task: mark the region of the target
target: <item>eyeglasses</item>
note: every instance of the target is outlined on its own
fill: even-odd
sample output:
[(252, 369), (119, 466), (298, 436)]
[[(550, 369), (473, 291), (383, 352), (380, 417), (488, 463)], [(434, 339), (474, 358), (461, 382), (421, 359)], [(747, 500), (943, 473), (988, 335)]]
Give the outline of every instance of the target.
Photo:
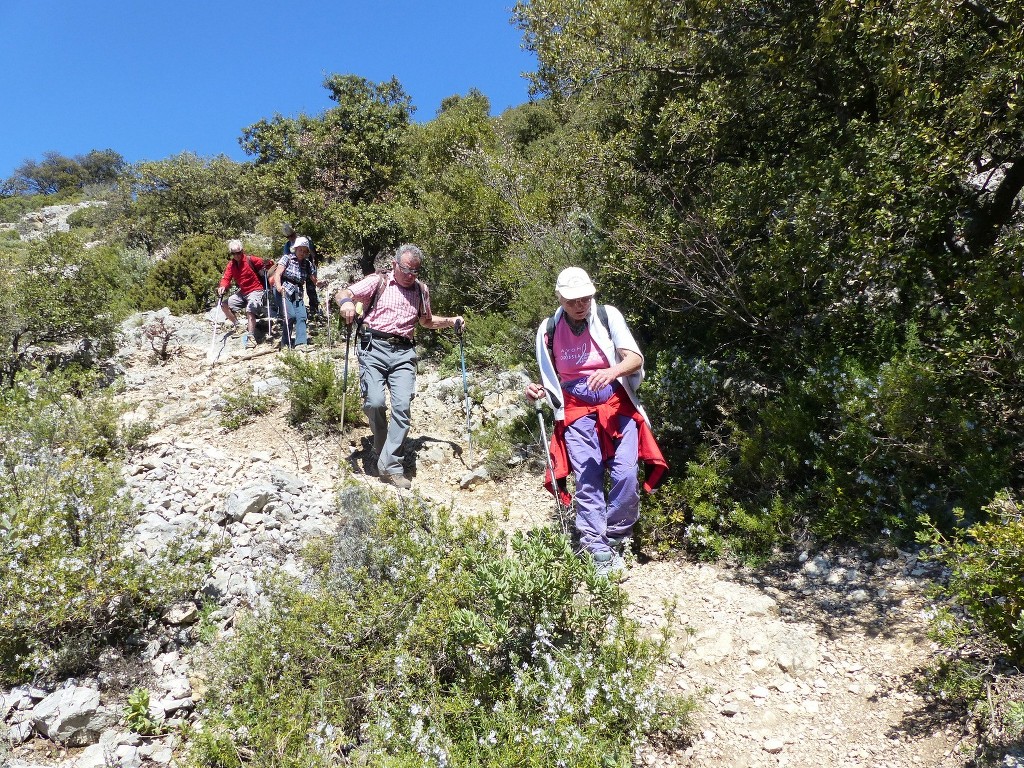
[(233, 257), (235, 255), (239, 255), (243, 253), (243, 251), (230, 251), (229, 253), (229, 257)]
[(583, 297), (574, 299), (564, 299), (565, 303), (575, 305), (583, 305), (588, 304), (592, 301), (592, 296)]
[(399, 262), (397, 262), (396, 265), (399, 270), (404, 274), (412, 276), (415, 276), (419, 274), (419, 268), (409, 268), (403, 265)]

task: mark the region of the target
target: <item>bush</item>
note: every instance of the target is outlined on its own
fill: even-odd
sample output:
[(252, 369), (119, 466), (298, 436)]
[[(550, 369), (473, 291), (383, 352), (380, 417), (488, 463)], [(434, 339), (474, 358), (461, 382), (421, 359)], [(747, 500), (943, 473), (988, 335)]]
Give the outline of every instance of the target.
[(221, 426), (230, 431), (236, 430), (242, 426), (253, 421), (258, 417), (270, 412), (275, 403), (274, 398), (268, 394), (258, 395), (254, 393), (251, 383), (245, 383), (238, 389), (228, 393), (225, 397), (225, 404), (220, 421)]
[(354, 365), (349, 365), (348, 391), (343, 398), (343, 372), (329, 360), (312, 358), (301, 353), (289, 352), (281, 355), (282, 375), (288, 383), (289, 423), (309, 433), (335, 430), (341, 423), (343, 399), (346, 424), (359, 423), (363, 420), (358, 380), (358, 371)]
[(546, 466), (542, 449), (542, 441), (534, 409), (524, 409), (511, 421), (493, 422), (485, 427), (475, 438), (477, 450), (485, 453), (484, 463), (492, 480), (499, 481), (507, 477), (514, 466), (527, 456), (532, 455), (536, 458), (538, 467)]
[(433, 520), (415, 501), (373, 509), (365, 492), (350, 488), (341, 495), (347, 529), (340, 531), (330, 563), (306, 589), (278, 581), (269, 591), (267, 608), (239, 624), (237, 637), (222, 648), (212, 668), (208, 715), (194, 741), (194, 757), (199, 766), (239, 765), (239, 754), (252, 766), (290, 765), (519, 766), (629, 766), (635, 745), (650, 731), (680, 726), (687, 703), (660, 696), (652, 677), (665, 646), (640, 638), (637, 626), (624, 617), (625, 595), (615, 584), (599, 580), (562, 535), (546, 529), (513, 536), (510, 552), (493, 522), (474, 520), (456, 523), (444, 512)]
[[(1024, 516), (1015, 499), (1007, 492), (1002, 492), (985, 508), (990, 520), (969, 527), (956, 536), (948, 538), (926, 519), (922, 520), (923, 529), (920, 539), (935, 548), (931, 557), (951, 569), (948, 583), (940, 588), (939, 593), (965, 612), (964, 618), (954, 618), (955, 614), (949, 614), (947, 619), (962, 625), (963, 630), (974, 629), (1004, 645), (1009, 657), (1019, 662), (1024, 661), (1024, 581), (1020, 578), (1024, 571)], [(957, 510), (958, 518), (963, 519), (963, 510)]]
[(153, 265), (146, 278), (139, 304), (141, 310), (157, 310), (167, 306), (174, 315), (202, 313), (217, 302), (217, 287), (226, 267), (228, 256), (225, 243), (219, 238), (207, 235), (189, 237), (168, 258)]
[(12, 388), (0, 393), (0, 420), (4, 436), (0, 476), (0, 686), (30, 679), (53, 679), (91, 669), (103, 647), (123, 640), (176, 600), (191, 596), (201, 583), (203, 560), (195, 550), (172, 544), (152, 561), (129, 546), (138, 514), (124, 491), (115, 450), (120, 440), (116, 427), (118, 413), (109, 396), (90, 388), (86, 380), (48, 374), (44, 390), (40, 376), (23, 374)]
[[(464, 344), (467, 370), (478, 372), (503, 371), (522, 364), (525, 360), (533, 360), (533, 332), (526, 333), (501, 314), (479, 315), (467, 313)], [(444, 375), (461, 375), (461, 349), (458, 335), (453, 331), (435, 334), (443, 355), (439, 365), (439, 374)]]

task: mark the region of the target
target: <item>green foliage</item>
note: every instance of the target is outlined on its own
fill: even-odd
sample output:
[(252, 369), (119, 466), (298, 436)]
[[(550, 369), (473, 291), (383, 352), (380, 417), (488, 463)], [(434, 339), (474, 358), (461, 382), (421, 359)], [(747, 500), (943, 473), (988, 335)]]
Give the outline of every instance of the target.
[(164, 160), (145, 162), (126, 168), (118, 180), (118, 198), (110, 227), (130, 246), (143, 248), (151, 255), (160, 247), (177, 244), (190, 236), (206, 235), (227, 240), (251, 229), (257, 218), (250, 197), (244, 166), (224, 156), (202, 158), (190, 153), (183, 153)]
[[(509, 420), (492, 421), (473, 437), (476, 450), (485, 454), (484, 463), (492, 480), (500, 481), (508, 477), (516, 465), (530, 452), (539, 453), (541, 441), (535, 411), (524, 406), (516, 416)], [(543, 459), (538, 465), (543, 466)]]
[[(466, 323), (464, 345), (467, 370), (481, 376), (513, 368), (532, 352), (534, 330), (518, 327), (503, 314), (470, 314), (464, 316)], [(435, 335), (442, 354), (438, 370), (445, 375), (461, 375), (461, 351), (459, 337), (453, 330)]]
[(412, 109), (409, 98), (396, 79), (376, 84), (357, 76), (333, 74), (325, 78), (324, 85), (336, 105), (319, 116), (282, 117), (260, 121), (246, 128), (240, 141), (244, 150), (256, 159), (248, 177), (257, 198), (265, 205), (287, 211), (295, 223), (304, 222), (308, 227), (303, 233), (312, 236), (322, 254), (360, 251), (363, 272), (373, 271), (375, 256), (401, 242), (397, 213), (407, 171), (405, 137)]
[(225, 405), (221, 415), (220, 422), (221, 426), (230, 431), (236, 430), (242, 426), (253, 421), (258, 417), (269, 413), (274, 406), (274, 398), (268, 394), (259, 395), (254, 393), (250, 383), (245, 383), (225, 395)]
[(132, 732), (144, 736), (151, 736), (158, 735), (163, 732), (163, 724), (159, 719), (154, 717), (150, 710), (150, 692), (144, 688), (137, 688), (129, 695), (124, 715), (125, 726)]
[(124, 315), (124, 296), (128, 289), (123, 280), (127, 260), (120, 250), (107, 246), (86, 249), (74, 235), (58, 233), (22, 249), (0, 250), (0, 384), (10, 385), (18, 371), (34, 360), (46, 357), (59, 358), (58, 351), (66, 358), (76, 357), (85, 365), (92, 355), (102, 356), (112, 352), (117, 325)]
[(193, 757), (198, 765), (238, 765), (242, 751), (251, 765), (327, 766), (344, 760), (363, 765), (539, 766), (562, 765), (578, 768), (630, 764), (634, 746), (650, 731), (676, 728), (685, 716), (686, 703), (659, 695), (652, 676), (665, 646), (640, 637), (637, 627), (624, 616), (625, 596), (616, 585), (596, 577), (587, 562), (576, 557), (565, 537), (546, 529), (514, 536), (510, 551), (492, 523), (476, 520), (456, 523), (445, 513), (433, 520), (416, 502), (373, 509), (364, 491), (348, 488), (341, 496), (347, 528), (339, 532), (333, 565), (305, 588), (278, 582), (269, 591), (267, 608), (243, 623), (213, 664), (208, 716), (196, 738)]
[(228, 255), (226, 244), (223, 240), (211, 235), (199, 235), (186, 238), (176, 250), (167, 258), (154, 264), (147, 275), (138, 307), (143, 310), (155, 310), (167, 307), (177, 316), (204, 312), (217, 301), (217, 287), (227, 265)]
[[(988, 507), (989, 521), (971, 525), (958, 537), (947, 537), (927, 521), (928, 527), (922, 532), (921, 539), (935, 548), (932, 557), (950, 569), (949, 581), (940, 588), (940, 593), (965, 611), (964, 619), (984, 635), (995, 639), (1005, 646), (1010, 657), (1018, 662), (1024, 659), (1024, 583), (1020, 580), (1024, 569), (1024, 517), (1015, 499), (1009, 493), (1000, 493)], [(955, 624), (959, 621), (949, 613), (946, 620)], [(955, 641), (959, 634), (953, 633), (949, 637)], [(958, 517), (963, 519), (963, 512), (958, 510)]]
[(129, 546), (137, 516), (119, 473), (117, 418), (119, 411), (108, 394), (92, 389), (87, 377), (45, 376), (21, 374), (13, 387), (0, 392), (0, 430), (6, 436), (0, 448), (0, 569), (3, 588), (0, 592), (0, 684), (7, 685), (33, 678), (53, 679), (91, 669), (102, 649), (138, 630), (169, 604), (191, 594), (200, 586), (205, 565), (196, 543), (171, 543), (155, 558), (149, 559)]
[(58, 195), (51, 195), (37, 194), (33, 195), (25, 194), (20, 194), (7, 197), (0, 197), (0, 222), (15, 223), (25, 214), (46, 206), (71, 201), (74, 193), (68, 192)]
[[(69, 157), (53, 151), (44, 153), (42, 161), (27, 160), (15, 169), (14, 174), (6, 181), (6, 186), (20, 195), (54, 195), (61, 192), (76, 191), (90, 184), (112, 184), (125, 165), (124, 157), (113, 150), (91, 150), (88, 154)], [(44, 204), (54, 204), (52, 198)]]
[(343, 387), (344, 372), (331, 361), (295, 352), (287, 352), (280, 356), (282, 377), (288, 382), (289, 422), (304, 431), (311, 433), (337, 430), (341, 423), (343, 399), (345, 408), (345, 424), (360, 423), (363, 419), (358, 381), (358, 371), (351, 365), (349, 371), (347, 395)]

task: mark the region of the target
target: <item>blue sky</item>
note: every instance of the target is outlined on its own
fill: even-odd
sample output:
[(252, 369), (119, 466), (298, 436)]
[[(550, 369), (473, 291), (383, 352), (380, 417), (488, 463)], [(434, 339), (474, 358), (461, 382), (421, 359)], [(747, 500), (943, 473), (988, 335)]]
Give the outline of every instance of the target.
[(489, 97), (494, 115), (529, 98), (523, 73), (535, 69), (534, 57), (521, 49), (521, 33), (509, 23), (513, 0), (292, 0), (284, 2), (221, 0), (0, 0), (0, 29), (4, 53), (0, 84), (6, 118), (0, 131), (0, 180), (26, 159), (39, 159), (48, 150), (74, 156), (96, 149), (116, 149), (130, 162), (165, 158), (183, 151), (245, 159), (237, 140), (245, 126), (274, 115), (318, 114), (332, 105), (321, 83), (327, 73), (355, 74), (377, 82), (397, 77), (416, 106), (415, 121), (431, 120), (443, 98), (477, 88)]

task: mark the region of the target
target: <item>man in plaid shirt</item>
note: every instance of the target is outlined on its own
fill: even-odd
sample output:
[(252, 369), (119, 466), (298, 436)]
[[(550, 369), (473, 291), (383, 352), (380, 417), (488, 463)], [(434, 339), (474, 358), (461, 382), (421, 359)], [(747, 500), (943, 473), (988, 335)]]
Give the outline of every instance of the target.
[[(415, 245), (403, 244), (396, 251), (393, 269), (382, 273), (374, 273), (339, 291), (335, 298), (345, 322), (351, 324), (355, 316), (355, 302), (361, 302), (365, 308), (357, 345), (357, 354), (360, 364), (360, 387), (373, 438), (376, 466), (381, 481), (406, 489), (411, 488), (411, 482), (404, 475), (403, 461), (404, 455), (403, 444), (411, 424), (411, 402), (414, 395), (417, 357), (414, 344), (414, 333), (417, 324), (430, 329), (453, 328), (463, 323), (463, 317), (435, 317), (431, 311), (429, 290), (423, 282), (417, 279), (423, 259), (422, 251)], [(385, 403), (385, 386), (390, 391), (391, 411), (389, 420)]]

